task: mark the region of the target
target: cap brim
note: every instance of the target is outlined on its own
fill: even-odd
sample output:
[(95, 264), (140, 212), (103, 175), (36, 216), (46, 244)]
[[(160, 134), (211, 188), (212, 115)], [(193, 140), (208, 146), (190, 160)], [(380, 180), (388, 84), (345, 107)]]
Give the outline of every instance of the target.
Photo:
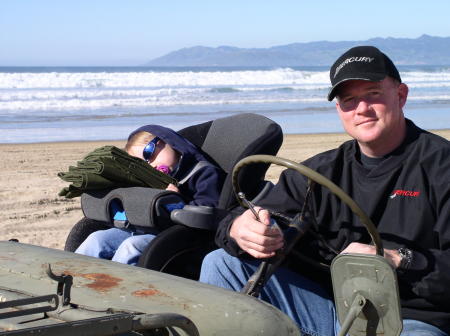
[(338, 86), (344, 82), (351, 80), (358, 80), (371, 81), (375, 82), (382, 81), (386, 76), (386, 74), (381, 74), (378, 76), (375, 74), (371, 74), (370, 77), (368, 76), (364, 78), (359, 77), (357, 78), (345, 78), (338, 82), (333, 86), (330, 89), (327, 97), (328, 101), (332, 101), (336, 95), (336, 90)]

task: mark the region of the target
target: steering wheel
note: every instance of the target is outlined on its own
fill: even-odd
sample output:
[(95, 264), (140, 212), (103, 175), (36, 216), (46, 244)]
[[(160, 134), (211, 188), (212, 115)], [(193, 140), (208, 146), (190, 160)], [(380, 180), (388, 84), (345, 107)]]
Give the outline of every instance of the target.
[[(266, 260), (262, 262), (257, 270), (250, 278), (242, 291), (248, 295), (257, 296), (267, 280), (294, 246), (296, 241), (304, 234), (303, 228), (309, 227), (308, 221), (302, 221), (313, 183), (317, 183), (327, 188), (351, 209), (365, 226), (376, 249), (376, 255), (352, 254), (339, 254), (333, 261), (331, 265), (331, 272), (335, 302), (340, 322), (342, 327), (339, 336), (352, 335), (360, 335), (360, 330), (366, 330), (368, 334), (381, 334), (400, 335), (402, 328), (402, 321), (398, 285), (395, 271), (383, 256), (384, 252), (381, 239), (372, 221), (348, 194), (327, 178), (313, 170), (301, 164), (285, 159), (268, 155), (254, 155), (242, 159), (235, 165), (232, 175), (232, 184), (237, 197), (241, 191), (238, 181), (239, 171), (245, 166), (255, 163), (267, 163), (279, 165), (295, 170), (308, 178), (308, 188), (300, 215), (295, 216), (284, 233), (286, 242), (285, 250), (279, 257), (275, 256), (275, 260)], [(292, 243), (287, 241), (293, 237), (287, 236), (292, 225), (297, 229)], [(247, 200), (238, 197), (239, 203), (245, 207), (251, 206)]]
[[(253, 155), (240, 160), (233, 169), (232, 174), (232, 183), (235, 194), (240, 204), (244, 207), (249, 207), (246, 201), (239, 196), (241, 189), (238, 181), (239, 173), (242, 168), (248, 165), (258, 163), (265, 163), (274, 164), (295, 170), (308, 178), (308, 183), (314, 182), (326, 187), (352, 210), (358, 217), (365, 226), (369, 234), (376, 249), (376, 254), (383, 257), (384, 253), (381, 239), (372, 221), (351, 197), (339, 187), (327, 178), (302, 164), (286, 159), (269, 155)], [(264, 283), (273, 272), (282, 260), (278, 260), (274, 266), (272, 259), (272, 269), (268, 269), (268, 261), (263, 261), (259, 268), (249, 280), (242, 292), (253, 296), (257, 296)], [(300, 216), (296, 216), (289, 226), (297, 228), (295, 240), (284, 248), (283, 255), (280, 259), (287, 255), (300, 237), (304, 234), (305, 228), (309, 227), (303, 219), (303, 209)], [(307, 202), (307, 197), (305, 197), (305, 203), (302, 208), (304, 209)]]
[[(350, 207), (350, 208), (359, 218), (366, 228), (376, 249), (377, 255), (384, 256), (382, 242), (373, 222), (371, 220), (352, 198), (344, 191), (330, 180), (324, 176), (304, 165), (287, 159), (269, 155), (252, 155), (240, 160), (233, 169), (232, 176), (232, 183), (235, 194), (238, 195), (241, 190), (238, 181), (239, 172), (240, 172), (242, 168), (250, 164), (261, 163), (268, 163), (283, 166), (295, 170), (309, 179), (321, 185), (326, 187), (341, 200)], [(237, 197), (241, 205), (245, 207), (248, 207), (241, 198)]]

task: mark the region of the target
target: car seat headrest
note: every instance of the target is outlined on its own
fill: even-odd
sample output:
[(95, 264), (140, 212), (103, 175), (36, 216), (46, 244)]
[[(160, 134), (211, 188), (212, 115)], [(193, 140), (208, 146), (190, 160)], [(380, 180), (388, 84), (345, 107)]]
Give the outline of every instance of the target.
[[(241, 159), (249, 155), (260, 154), (274, 155), (278, 152), (283, 140), (283, 134), (280, 126), (270, 119), (260, 115), (251, 113), (245, 113), (217, 119), (202, 124), (191, 126), (178, 132), (187, 138), (201, 149), (211, 161), (215, 163), (226, 172), (227, 176), (224, 183), (219, 202), (219, 207), (224, 208), (228, 208), (237, 204), (234, 198), (230, 175), (235, 164)], [(246, 167), (242, 170), (239, 178), (241, 186), (250, 199), (255, 196), (268, 168), (268, 164), (255, 164), (250, 167)]]

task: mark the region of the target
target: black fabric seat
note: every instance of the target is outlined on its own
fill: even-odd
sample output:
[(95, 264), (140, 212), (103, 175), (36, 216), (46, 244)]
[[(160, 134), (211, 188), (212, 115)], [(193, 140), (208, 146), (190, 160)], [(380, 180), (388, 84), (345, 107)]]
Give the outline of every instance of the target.
[[(281, 128), (277, 123), (263, 116), (250, 113), (245, 113), (217, 119), (184, 128), (178, 132), (201, 149), (208, 158), (226, 173), (226, 177), (221, 193), (218, 208), (213, 210), (216, 215), (232, 209), (238, 205), (233, 190), (231, 178), (232, 169), (237, 162), (247, 156), (257, 154), (276, 155), (283, 141), (283, 136)], [(138, 266), (169, 273), (197, 280), (202, 259), (206, 253), (216, 248), (214, 243), (215, 227), (214, 222), (208, 230), (196, 228), (176, 223), (161, 231), (146, 248), (139, 261)], [(239, 177), (239, 182), (248, 199), (253, 199), (266, 187), (268, 182), (263, 179), (268, 168), (268, 164), (255, 164), (242, 168)], [(90, 233), (100, 229), (111, 228), (110, 224), (90, 218), (83, 218), (72, 229), (66, 241), (65, 250), (74, 251)]]

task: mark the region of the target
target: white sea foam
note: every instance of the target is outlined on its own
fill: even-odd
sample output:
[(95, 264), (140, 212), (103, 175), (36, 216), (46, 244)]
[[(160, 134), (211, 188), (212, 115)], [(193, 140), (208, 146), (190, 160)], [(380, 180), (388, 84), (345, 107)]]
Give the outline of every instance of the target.
[(408, 84), (412, 83), (429, 82), (438, 83), (436, 84), (448, 82), (450, 81), (450, 69), (446, 69), (446, 70), (438, 72), (428, 72), (422, 71), (420, 72), (416, 71), (404, 72), (401, 73), (402, 81), (408, 83)]
[(416, 101), (418, 100), (435, 102), (436, 101), (446, 101), (450, 102), (450, 94), (442, 95), (434, 95), (418, 94), (420, 95), (410, 96), (409, 95), (408, 100), (411, 101)]
[(132, 72), (126, 73), (122, 72), (78, 73), (59, 73), (55, 72), (47, 73), (0, 73), (0, 88), (30, 89), (35, 88), (106, 88), (179, 87), (204, 87), (217, 86), (278, 85), (289, 85), (322, 83), (327, 86), (328, 72), (295, 71), (289, 68), (283, 69), (251, 71), (238, 71), (196, 72), (192, 71), (180, 72)]
[(210, 93), (220, 93), (255, 92), (259, 92), (293, 90), (313, 90), (324, 89), (325, 86), (313, 85), (282, 87), (277, 86), (263, 87), (244, 87), (236, 89), (218, 88), (213, 89), (209, 88), (170, 88), (148, 89), (100, 89), (96, 90), (88, 89), (60, 89), (56, 90), (44, 89), (40, 90), (36, 89), (24, 90), (0, 90), (0, 101), (4, 102), (11, 101), (17, 101), (59, 99), (98, 99), (140, 97), (149, 97), (198, 95), (202, 95)]
[[(248, 112), (262, 113), (277, 120), (289, 132), (302, 131), (304, 125), (319, 132), (335, 130), (337, 122), (330, 119), (330, 113), (334, 111), (334, 104), (325, 100), (329, 87), (328, 70), (310, 71), (282, 68), (273, 70), (205, 71), (162, 71), (97, 72), (93, 71), (81, 72), (0, 72), (0, 142), (17, 142), (26, 141), (21, 130), (27, 128), (26, 134), (32, 139), (45, 141), (47, 131), (49, 140), (114, 139), (114, 132), (147, 123), (158, 123), (173, 126), (188, 125), (195, 122), (235, 113)], [(436, 108), (440, 111), (431, 121), (436, 124), (435, 128), (450, 127), (444, 113), (450, 105), (450, 68), (430, 69), (411, 68), (401, 72), (402, 79), (410, 88), (407, 108), (412, 110)], [(64, 131), (55, 132), (56, 127)], [(95, 132), (101, 126), (102, 132)]]
[(327, 72), (298, 71), (287, 68), (274, 70), (198, 72), (189, 71), (181, 72), (101, 72), (73, 73), (69, 72), (31, 73), (0, 73), (0, 111), (11, 113), (19, 111), (43, 111), (81, 109), (87, 110), (108, 108), (129, 107), (169, 106), (249, 104), (261, 104), (277, 102), (308, 102), (319, 101), (323, 96), (313, 92), (327, 89)]
[[(192, 71), (174, 72), (78, 72), (22, 73), (0, 73), (0, 88), (9, 89), (81, 88), (152, 88), (201, 87), (232, 86), (275, 85), (293, 86), (300, 85), (312, 85), (322, 87), (329, 87), (328, 71), (300, 71), (287, 68), (273, 70), (221, 71), (208, 71), (196, 72)], [(403, 81), (411, 85), (415, 83), (433, 83), (437, 85), (450, 82), (450, 69), (439, 72), (413, 71), (401, 73)]]
[(97, 100), (67, 99), (63, 100), (51, 99), (40, 101), (28, 100), (30, 101), (15, 101), (5, 102), (0, 105), (0, 111), (6, 114), (11, 113), (13, 114), (19, 111), (35, 111), (44, 110), (48, 111), (57, 110), (81, 110), (104, 109), (110, 107), (150, 107), (173, 106), (182, 105), (186, 106), (201, 105), (219, 105), (242, 104), (251, 104), (282, 103), (294, 103), (319, 102), (323, 101), (323, 97), (317, 98), (278, 98), (272, 97), (262, 98), (264, 97), (249, 99), (202, 99), (205, 97), (198, 97), (198, 99), (180, 99), (168, 97), (147, 97), (145, 98), (123, 99), (117, 100), (105, 99)]

